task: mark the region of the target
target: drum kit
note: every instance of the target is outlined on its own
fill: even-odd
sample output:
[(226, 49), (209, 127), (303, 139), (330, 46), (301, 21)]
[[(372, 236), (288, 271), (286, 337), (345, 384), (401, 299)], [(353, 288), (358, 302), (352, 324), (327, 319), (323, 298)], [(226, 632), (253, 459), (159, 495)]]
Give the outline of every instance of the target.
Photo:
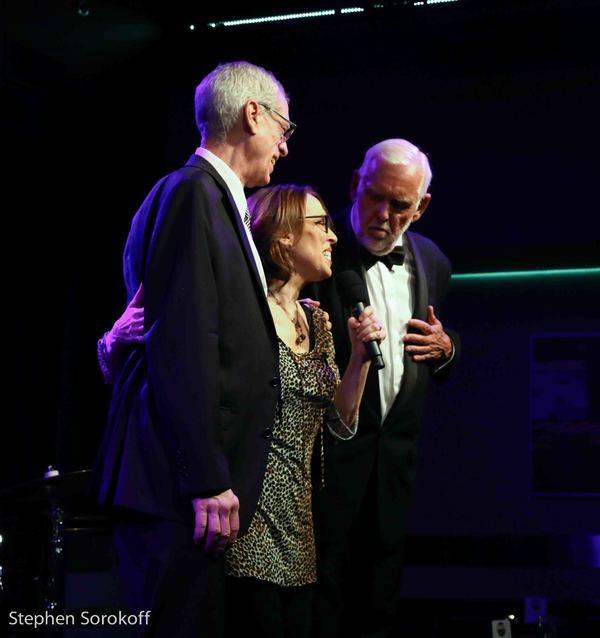
[(66, 567), (65, 555), (66, 541), (70, 534), (110, 532), (110, 518), (95, 503), (90, 491), (92, 471), (88, 469), (62, 473), (50, 466), (41, 478), (0, 490), (0, 604), (7, 609), (58, 610), (64, 607), (64, 582)]

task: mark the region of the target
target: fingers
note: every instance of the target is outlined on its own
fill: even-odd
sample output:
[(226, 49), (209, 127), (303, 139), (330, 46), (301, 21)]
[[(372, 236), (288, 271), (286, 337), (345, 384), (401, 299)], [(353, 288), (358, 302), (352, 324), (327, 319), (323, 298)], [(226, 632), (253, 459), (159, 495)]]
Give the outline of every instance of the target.
[(235, 499), (236, 505), (231, 511), (229, 521), (230, 529), (230, 533), (229, 544), (233, 543), (237, 538), (239, 531), (240, 526), (239, 515), (239, 502), (237, 498)]
[(440, 325), (440, 322), (435, 315), (433, 306), (429, 305), (427, 308), (427, 322), (431, 325)]
[(418, 319), (410, 318), (407, 324), (408, 327), (419, 331), (424, 334), (430, 334), (432, 330), (432, 326), (425, 321)]
[(207, 504), (204, 499), (195, 499), (194, 503), (195, 517), (194, 542), (197, 543), (203, 539), (206, 531), (208, 515)]
[(443, 349), (437, 335), (434, 339), (431, 335), (420, 335), (411, 333), (404, 336), (405, 349), (407, 353), (411, 355), (414, 361), (424, 361), (432, 359), (439, 359), (443, 353)]
[(431, 334), (426, 335), (415, 333), (408, 333), (404, 335), (403, 340), (405, 344), (422, 345), (428, 345), (431, 341)]
[(331, 332), (332, 327), (332, 323), (331, 323), (329, 314), (325, 311), (323, 311), (323, 317), (325, 321), (325, 326), (327, 330), (327, 331)]
[(364, 342), (376, 340), (382, 340), (385, 336), (385, 331), (379, 323), (375, 322), (370, 322), (368, 325), (361, 324), (359, 328), (356, 333), (358, 339)]
[(143, 308), (132, 308), (129, 322), (127, 325), (127, 335), (131, 341), (138, 342), (142, 342), (144, 338), (144, 312)]
[(412, 318), (407, 323), (408, 328), (419, 332), (409, 332), (403, 336), (403, 340), (406, 352), (412, 356), (413, 360), (417, 362), (421, 361), (438, 360), (448, 356), (448, 352), (451, 352), (451, 341), (444, 331), (442, 324), (436, 316), (432, 305), (428, 305), (427, 310), (427, 321)]
[(213, 555), (217, 555), (223, 551), (226, 544), (226, 538), (223, 545), (222, 543), (222, 538), (221, 519), (218, 506), (216, 503), (211, 502), (208, 507), (208, 511), (205, 543), (204, 548), (206, 552)]
[(144, 292), (143, 283), (140, 284), (134, 296), (128, 305), (128, 307), (135, 307), (140, 308), (143, 306)]
[(452, 342), (442, 329), (441, 324), (436, 326), (432, 326), (429, 334), (422, 334), (408, 333), (403, 338), (406, 352), (412, 356), (415, 361), (439, 360), (449, 356), (452, 350)]
[(418, 350), (414, 347), (410, 349), (409, 353), (415, 362), (432, 361), (440, 361), (448, 358), (449, 356), (444, 350), (444, 349), (438, 346), (429, 346)]
[(408, 322), (408, 326), (415, 329), (420, 331), (425, 334), (428, 334), (432, 332), (432, 328), (442, 325), (438, 318), (436, 317), (433, 306), (429, 305), (427, 308), (427, 320), (425, 321), (419, 319), (411, 318)]
[(220, 555), (230, 543), (234, 542), (239, 531), (239, 502), (232, 490), (228, 490), (214, 497), (202, 499), (193, 499), (195, 514), (194, 542), (198, 544), (204, 542), (204, 550), (214, 556)]
[(351, 317), (349, 323), (350, 328), (354, 331), (357, 339), (364, 342), (376, 340), (383, 340), (386, 336), (385, 330), (381, 324), (374, 315), (372, 308), (368, 307), (360, 316), (358, 320), (355, 318)]
[[(302, 304), (308, 305), (314, 308), (320, 307), (320, 301), (317, 301), (310, 298), (303, 298), (298, 301)], [(330, 332), (332, 328), (332, 323), (331, 323), (329, 314), (325, 311), (323, 311), (323, 315), (325, 320), (325, 325), (326, 329)]]
[(112, 330), (114, 340), (119, 342), (128, 343), (141, 343), (144, 339), (144, 308), (128, 307), (122, 316), (114, 324)]
[(372, 317), (376, 314), (372, 306), (366, 306), (357, 319), (361, 322), (367, 318)]
[(320, 305), (320, 301), (317, 301), (310, 298), (304, 298), (299, 300), (299, 302), (308, 305), (312, 307), (319, 307)]
[(412, 357), (414, 361), (425, 361), (431, 359), (438, 358), (438, 355), (436, 355), (433, 347), (429, 346), (424, 346), (418, 347), (416, 346), (406, 347), (406, 350)]

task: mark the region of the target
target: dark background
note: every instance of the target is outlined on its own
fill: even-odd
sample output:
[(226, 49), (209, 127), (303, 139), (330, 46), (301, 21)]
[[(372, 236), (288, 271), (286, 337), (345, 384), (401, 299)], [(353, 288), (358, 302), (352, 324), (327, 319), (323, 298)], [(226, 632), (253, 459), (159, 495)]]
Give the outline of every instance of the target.
[[(314, 184), (333, 211), (347, 204), (349, 180), (367, 147), (387, 137), (406, 137), (428, 153), (433, 170), (432, 203), (417, 230), (437, 241), (460, 273), (527, 268), (600, 266), (600, 211), (597, 199), (600, 96), (600, 2), (577, 0), (469, 1), (423, 6), (408, 2), (368, 3), (362, 14), (225, 29), (206, 27), (207, 21), (305, 8), (336, 8), (362, 3), (254, 2), (241, 9), (228, 2), (198, 7), (188, 2), (89, 2), (90, 16), (78, 16), (76, 1), (8, 0), (4, 9), (1, 68), (4, 244), (5, 265), (4, 312), (9, 319), (3, 344), (12, 381), (7, 388), (7, 413), (0, 456), (0, 487), (40, 477), (50, 463), (65, 472), (91, 467), (103, 426), (108, 395), (96, 366), (95, 343), (124, 307), (119, 261), (132, 215), (156, 179), (183, 163), (199, 143), (192, 118), (194, 85), (219, 62), (244, 58), (272, 70), (291, 94), (290, 118), (299, 124), (287, 157), (278, 164), (273, 180)], [(531, 498), (528, 404), (529, 345), (532, 333), (599, 331), (599, 277), (487, 285), (454, 286), (444, 320), (461, 331), (466, 348), (460, 371), (445, 388), (434, 388), (424, 430), (412, 533), (421, 536), (583, 534), (600, 534), (597, 500), (560, 499), (542, 503)], [(598, 568), (587, 562), (595, 579)]]

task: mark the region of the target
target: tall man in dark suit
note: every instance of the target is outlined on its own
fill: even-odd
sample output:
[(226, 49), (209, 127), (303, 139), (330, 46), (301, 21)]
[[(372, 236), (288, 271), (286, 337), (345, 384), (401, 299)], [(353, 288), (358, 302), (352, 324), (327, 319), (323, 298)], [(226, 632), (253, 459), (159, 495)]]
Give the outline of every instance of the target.
[(399, 594), (405, 523), (414, 471), (417, 439), (428, 378), (446, 374), (456, 356), (456, 345), (436, 316), (448, 285), (451, 271), (449, 262), (434, 243), (422, 236), (406, 230), (424, 214), (431, 199), (428, 188), (432, 175), (427, 157), (407, 140), (393, 139), (381, 142), (368, 150), (361, 167), (353, 176), (351, 191), (353, 205), (334, 223), (339, 240), (333, 254), (333, 277), (320, 284), (318, 295), (323, 308), (330, 313), (338, 363), (342, 372), (347, 363), (350, 350), (344, 327), (350, 312), (343, 304), (335, 281), (342, 271), (354, 270), (365, 283), (369, 298), (389, 336), (381, 345), (385, 368), (377, 372), (372, 367), (360, 411), (358, 433), (354, 439), (341, 443), (326, 440), (324, 489), (315, 491), (314, 503), (318, 574), (318, 594), (315, 607), (316, 635), (320, 637), (391, 635)]
[(115, 535), (122, 579), (132, 610), (151, 610), (147, 635), (169, 638), (222, 634), (224, 566), (223, 549), (247, 528), (255, 510), (263, 478), (278, 395), (278, 363), (276, 335), (267, 303), (265, 276), (249, 230), (244, 188), (268, 184), (276, 161), (288, 154), (287, 141), (295, 126), (288, 119), (288, 102), (284, 89), (271, 73), (246, 61), (219, 65), (196, 88), (195, 112), (202, 143), (184, 167), (161, 179), (149, 193), (133, 220), (124, 255), (124, 276), (129, 300), (143, 281), (145, 314), (145, 346), (135, 348), (116, 377), (96, 475), (100, 502), (117, 508)]

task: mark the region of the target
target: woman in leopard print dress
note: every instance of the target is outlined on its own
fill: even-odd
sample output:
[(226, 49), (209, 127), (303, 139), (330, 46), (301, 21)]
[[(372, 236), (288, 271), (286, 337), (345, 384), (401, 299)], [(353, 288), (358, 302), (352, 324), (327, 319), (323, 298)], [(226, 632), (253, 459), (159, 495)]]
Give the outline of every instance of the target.
[[(350, 363), (341, 381), (335, 361), (333, 341), (324, 311), (311, 304), (302, 304), (297, 300), (304, 285), (331, 277), (331, 252), (337, 240), (321, 198), (309, 187), (282, 185), (258, 190), (248, 201), (252, 216), (252, 232), (264, 266), (269, 286), (268, 299), (278, 337), (281, 386), (279, 408), (271, 433), (272, 441), (263, 485), (256, 512), (247, 533), (228, 547), (226, 556), (227, 572), (228, 636), (238, 636), (241, 622), (247, 634), (277, 638), (303, 638), (309, 635), (311, 587), (316, 581), (316, 565), (311, 502), (311, 458), (316, 439), (323, 425), (325, 412), (334, 414), (327, 427), (338, 439), (351, 438), (356, 431), (358, 411), (370, 362), (363, 345), (365, 341), (383, 339), (385, 335), (371, 308), (367, 307), (359, 319), (350, 318), (348, 327), (353, 348)], [(103, 348), (99, 350), (100, 366), (113, 374), (118, 366), (119, 350), (143, 338), (143, 310), (139, 291), (139, 303), (132, 304), (104, 337)]]
[(333, 434), (347, 439), (355, 432), (359, 405), (370, 363), (362, 342), (385, 337), (370, 307), (360, 319), (350, 318), (349, 327), (353, 350), (350, 364), (341, 382), (335, 361), (333, 341), (322, 309), (298, 302), (299, 293), (305, 285), (331, 276), (331, 252), (337, 240), (321, 198), (309, 187), (284, 185), (261, 189), (249, 199), (253, 236), (262, 259), (269, 287), (268, 299), (279, 341), (281, 391), (279, 408), (272, 430), (272, 441), (259, 502), (248, 532), (229, 547), (226, 556), (229, 589), (233, 606), (249, 633), (264, 636), (307, 636), (309, 632), (311, 585), (316, 582), (316, 565), (311, 502), (311, 458), (316, 439), (321, 429), (327, 407), (334, 405), (340, 417), (331, 422), (339, 424)]

